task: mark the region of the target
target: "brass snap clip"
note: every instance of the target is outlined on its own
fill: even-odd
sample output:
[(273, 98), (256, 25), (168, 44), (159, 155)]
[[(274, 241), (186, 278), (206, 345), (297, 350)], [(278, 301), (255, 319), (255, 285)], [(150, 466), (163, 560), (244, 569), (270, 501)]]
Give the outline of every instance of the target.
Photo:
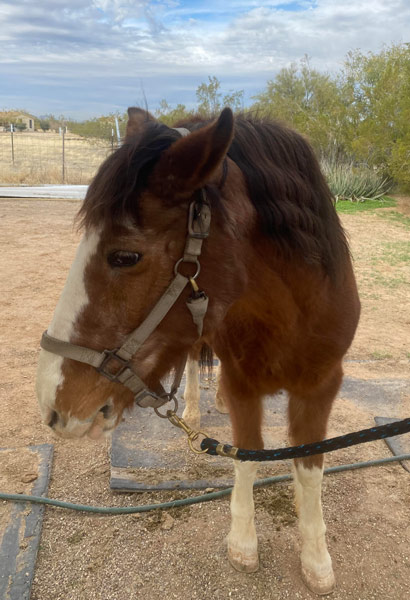
[(203, 454), (207, 452), (207, 450), (202, 450), (195, 448), (194, 443), (201, 435), (205, 437), (209, 437), (206, 433), (200, 430), (198, 431), (194, 430), (181, 418), (172, 410), (168, 410), (166, 415), (169, 421), (175, 426), (183, 430), (187, 434), (188, 438), (188, 443), (190, 450), (196, 454)]

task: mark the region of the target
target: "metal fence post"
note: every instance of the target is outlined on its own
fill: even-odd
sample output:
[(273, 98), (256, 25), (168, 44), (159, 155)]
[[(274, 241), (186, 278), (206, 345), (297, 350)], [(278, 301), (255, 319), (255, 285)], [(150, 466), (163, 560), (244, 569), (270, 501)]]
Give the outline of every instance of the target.
[(14, 153), (14, 141), (13, 136), (14, 128), (13, 124), (10, 124), (11, 138), (11, 145), (12, 159), (13, 167), (15, 162)]
[(62, 183), (65, 183), (65, 129), (63, 126), (62, 131)]
[(119, 126), (118, 117), (115, 117), (115, 121), (117, 137), (117, 146), (120, 147), (121, 143), (120, 133)]

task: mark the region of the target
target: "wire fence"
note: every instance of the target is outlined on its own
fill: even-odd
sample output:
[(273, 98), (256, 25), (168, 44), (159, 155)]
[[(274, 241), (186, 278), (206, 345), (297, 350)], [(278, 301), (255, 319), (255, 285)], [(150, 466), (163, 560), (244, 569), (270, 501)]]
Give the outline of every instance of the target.
[(14, 184), (23, 183), (27, 184), (46, 183), (88, 184), (103, 161), (116, 147), (114, 139), (108, 140), (92, 138), (85, 138), (69, 133), (49, 133), (1, 132), (0, 137), (0, 183), (7, 184)]

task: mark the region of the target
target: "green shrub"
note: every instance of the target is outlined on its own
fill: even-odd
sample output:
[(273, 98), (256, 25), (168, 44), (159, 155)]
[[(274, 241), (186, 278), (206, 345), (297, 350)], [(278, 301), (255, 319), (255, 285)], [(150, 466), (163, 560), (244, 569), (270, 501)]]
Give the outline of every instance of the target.
[(383, 176), (375, 170), (365, 166), (356, 167), (351, 163), (343, 163), (323, 160), (321, 166), (331, 191), (336, 200), (349, 200), (353, 202), (361, 202), (367, 200), (374, 200), (385, 196), (391, 188), (391, 183), (389, 179)]
[(390, 161), (390, 170), (392, 175), (401, 191), (405, 193), (410, 193), (410, 131), (405, 138), (397, 141), (392, 150)]

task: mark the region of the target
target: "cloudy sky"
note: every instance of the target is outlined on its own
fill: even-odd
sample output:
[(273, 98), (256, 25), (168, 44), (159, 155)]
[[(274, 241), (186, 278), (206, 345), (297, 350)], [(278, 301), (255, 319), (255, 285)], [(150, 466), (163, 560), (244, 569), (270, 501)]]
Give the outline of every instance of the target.
[(380, 51), (384, 44), (408, 42), (410, 33), (410, 0), (275, 0), (271, 2), (254, 0), (0, 0), (0, 109), (21, 108), (38, 115), (49, 113), (80, 119), (125, 110), (128, 105), (147, 103), (153, 111), (163, 97), (173, 106), (180, 102), (190, 107), (195, 106), (195, 89), (212, 74), (221, 80), (223, 93), (244, 89), (246, 104), (283, 67), (309, 54), (312, 66), (326, 72), (338, 71), (348, 50), (359, 48), (363, 51)]

